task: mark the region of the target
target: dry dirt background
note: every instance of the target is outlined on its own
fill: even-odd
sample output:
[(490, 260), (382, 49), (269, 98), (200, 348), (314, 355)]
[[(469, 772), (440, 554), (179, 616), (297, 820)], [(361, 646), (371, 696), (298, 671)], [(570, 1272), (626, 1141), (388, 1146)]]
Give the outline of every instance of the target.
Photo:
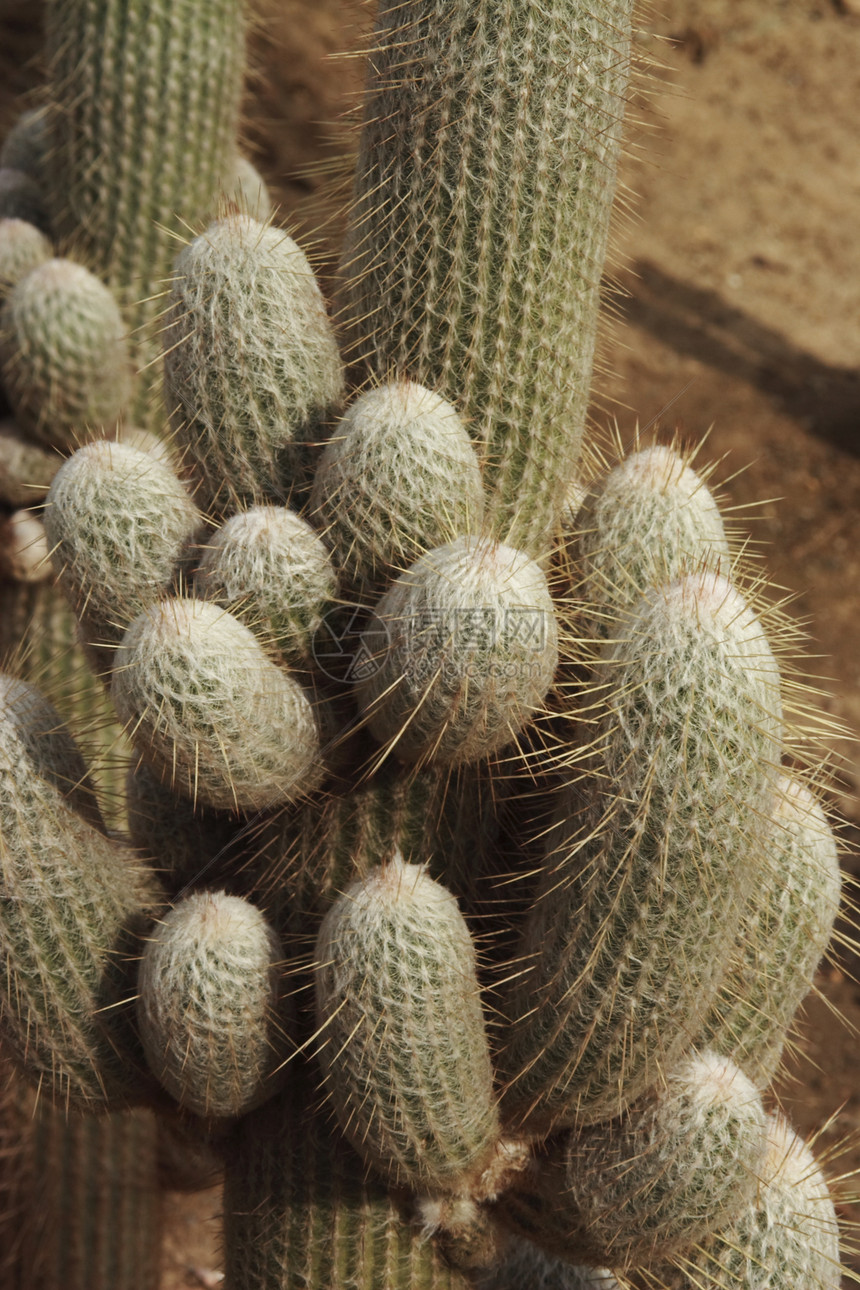
[[(832, 741), (841, 759), (831, 799), (844, 817), (846, 849), (860, 838), (857, 749), (852, 739), (860, 727), (860, 518), (860, 198), (860, 0), (664, 0), (639, 20), (638, 47), (659, 63), (635, 98), (621, 182), (635, 195), (635, 216), (619, 229), (616, 273), (622, 291), (619, 320), (604, 349), (606, 371), (596, 381), (595, 419), (603, 425), (615, 416), (623, 438), (654, 421), (695, 441), (714, 425), (703, 458), (718, 459), (730, 502), (762, 549), (775, 582), (797, 595), (791, 613), (808, 622), (821, 710), (852, 733)], [(332, 210), (324, 195), (324, 169), (342, 150), (343, 118), (361, 94), (361, 60), (337, 56), (360, 45), (372, 14), (360, 0), (257, 0), (260, 21), (253, 43), (257, 72), (248, 108), (248, 139), (290, 222), (313, 231)], [(860, 1169), (860, 989), (851, 979), (860, 959), (848, 952), (841, 968), (826, 968), (806, 1013), (799, 1057), (779, 1093), (805, 1135), (816, 1133), (833, 1175)], [(216, 1193), (171, 1201), (163, 1289), (217, 1284)], [(6, 1), (7, 29), (28, 53), (33, 8)], [(5, 91), (25, 86), (31, 73), (20, 56), (11, 63)], [(850, 1178), (840, 1207), (848, 1225), (860, 1219)], [(332, 256), (336, 221), (318, 238), (320, 254)]]

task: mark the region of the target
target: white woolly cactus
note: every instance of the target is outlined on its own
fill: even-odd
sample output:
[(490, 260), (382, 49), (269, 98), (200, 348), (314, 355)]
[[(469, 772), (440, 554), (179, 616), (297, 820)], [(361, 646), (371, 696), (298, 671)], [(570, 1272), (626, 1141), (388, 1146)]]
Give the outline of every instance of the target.
[(287, 234), (241, 213), (219, 218), (187, 246), (177, 258), (165, 328), (165, 366), (166, 398), (178, 446), (188, 450), (188, 460), (204, 506), (219, 514), (250, 504), (287, 501), (306, 476), (309, 446), (325, 437), (328, 422), (342, 398), (343, 380), (339, 355), (321, 294), (306, 255)]
[(82, 621), (90, 643), (116, 646), (132, 620), (167, 592), (180, 559), (202, 523), (201, 515), (178, 478), (164, 461), (124, 443), (100, 441), (82, 447), (61, 465), (47, 496), (45, 524), (56, 574), (65, 594)]
[(398, 578), (377, 604), (368, 637), (378, 666), (359, 688), (359, 700), (374, 735), (404, 760), (457, 764), (490, 756), (511, 743), (543, 704), (552, 681), (558, 657), (556, 616), (544, 573), (527, 555), (502, 544), (475, 537), (463, 537), (427, 553)]
[(584, 811), (575, 788), (562, 793), (555, 827), (545, 844), (544, 891), (526, 922), (524, 952), (533, 967), (522, 976), (509, 1007), (514, 1024), (505, 1061), (511, 1081), (507, 1100), (512, 1118), (533, 1128), (610, 1119), (654, 1084), (691, 1042), (726, 970), (730, 941), (714, 942), (713, 926), (737, 928), (748, 891), (763, 870), (759, 823), (769, 800), (783, 739), (778, 669), (759, 621), (738, 591), (717, 574), (693, 575), (646, 595), (626, 624), (622, 639), (607, 649), (599, 674), (609, 688), (593, 761), (598, 778)]
[(287, 660), (300, 661), (309, 656), (313, 637), (337, 594), (337, 576), (321, 537), (298, 515), (283, 507), (258, 506), (234, 515), (205, 542), (197, 570), (196, 589), (207, 598), (227, 607), (257, 633), (265, 643)]
[(617, 632), (620, 614), (632, 607), (647, 588), (675, 580), (685, 574), (704, 567), (729, 576), (731, 566), (730, 550), (720, 511), (706, 483), (675, 450), (658, 444), (628, 456), (591, 487), (578, 508), (564, 539), (574, 544), (572, 556), (579, 579), (578, 590), (588, 605), (585, 627), (600, 638)]
[(561, 1154), (565, 1189), (556, 1197), (557, 1242), (617, 1268), (625, 1269), (646, 1264), (657, 1253), (687, 1247), (726, 1223), (755, 1197), (767, 1145), (767, 1118), (758, 1090), (736, 1065), (707, 1051), (687, 1058), (667, 1076), (666, 1085), (630, 1108), (623, 1118), (570, 1135)]
[(820, 803), (802, 782), (781, 774), (774, 791), (762, 838), (765, 864), (750, 893), (726, 976), (706, 1018), (699, 1041), (732, 1056), (761, 1088), (765, 1088), (775, 1075), (793, 1017), (812, 985), (814, 973), (827, 948), (840, 904), (841, 876), (836, 842)]
[(142, 1041), (150, 1069), (184, 1108), (206, 1117), (236, 1117), (276, 1092), (275, 1072), (286, 1055), (281, 974), (282, 950), (279, 939), (260, 911), (244, 899), (212, 891), (191, 895), (180, 901), (156, 926), (145, 947), (140, 968), (137, 1010)]
[(417, 866), (409, 865), (398, 855), (367, 878), (351, 885), (332, 907), (321, 925), (315, 953), (317, 1014), (326, 1087), (343, 1130), (366, 1161), (395, 1183), (406, 1183), (420, 1193), (469, 1194), (479, 1192), (481, 1176), (491, 1163), (499, 1140), (499, 1122), (492, 1090), (492, 1073), (470, 933), (452, 895)]
[(320, 734), (312, 700), (294, 678), (271, 662), (250, 630), (228, 612), (209, 602), (168, 598), (135, 619), (121, 640), (113, 676), (112, 692), (117, 711), (139, 753), (177, 792), (218, 810), (253, 810), (302, 798), (319, 784), (322, 774)]
[(8, 396), (18, 423), (42, 442), (63, 449), (73, 448), (87, 437), (113, 429), (130, 395), (132, 374), (126, 335), (118, 306), (109, 290), (88, 269), (67, 259), (50, 259), (34, 268), (9, 293), (0, 316), (0, 360)]
[(642, 1283), (649, 1290), (781, 1290), (839, 1290), (842, 1280), (837, 1217), (827, 1185), (812, 1153), (780, 1115), (769, 1120), (767, 1150), (755, 1193), (737, 1217), (676, 1258), (642, 1273)]
[(314, 520), (324, 533), (348, 585), (363, 597), (377, 597), (386, 581), (401, 572), (426, 551), (464, 535), (479, 536), (482, 526), (484, 499), (479, 461), (467, 432), (453, 405), (415, 382), (401, 380), (366, 391), (353, 402), (326, 447), (316, 470), (310, 505)]

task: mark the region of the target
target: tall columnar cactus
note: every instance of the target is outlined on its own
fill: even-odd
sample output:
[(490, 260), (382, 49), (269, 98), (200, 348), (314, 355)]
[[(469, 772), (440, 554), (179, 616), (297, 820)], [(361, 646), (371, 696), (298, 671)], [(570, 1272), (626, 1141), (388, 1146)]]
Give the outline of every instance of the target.
[(349, 358), (380, 379), (405, 374), (440, 392), (461, 409), (486, 461), (490, 514), (497, 536), (541, 555), (560, 511), (582, 440), (592, 371), (599, 298), (629, 67), (630, 0), (514, 4), (495, 0), (384, 0), (379, 9), (352, 217), (342, 264)]
[[(0, 1031), (4, 1050), (44, 1098), (100, 1111), (136, 1104), (164, 1116), (176, 1142), (219, 1142), (226, 1168), (224, 1255), (228, 1290), (652, 1290), (831, 1290), (839, 1269), (832, 1206), (812, 1158), (780, 1123), (766, 1124), (762, 1097), (835, 915), (839, 887), (832, 835), (803, 777), (780, 769), (793, 735), (781, 716), (784, 681), (713, 497), (681, 455), (657, 445), (588, 480), (577, 475), (629, 53), (630, 0), (411, 0), (381, 5), (344, 273), (346, 358), (371, 378), (340, 419), (345, 385), (334, 333), (305, 253), (241, 200), (234, 122), (242, 15), (233, 0), (51, 0), (48, 115), (24, 121), (7, 151), (47, 193), (62, 251), (82, 252), (136, 329), (164, 308), (165, 396), (151, 401), (152, 423), (172, 421), (171, 448), (141, 438), (84, 446), (52, 476), (23, 426), (4, 435), (11, 507), (32, 470), (59, 579), (133, 746), (124, 819), (108, 833), (81, 756), (57, 713), (29, 684), (7, 677), (0, 688)], [(9, 257), (7, 315), (57, 260), (29, 233), (30, 274)], [(82, 1162), (123, 1132), (114, 1112), (63, 1143)], [(92, 1287), (150, 1290), (151, 1276), (120, 1280), (114, 1251)], [(28, 599), (16, 589), (2, 631), (22, 637)], [(44, 320), (82, 340), (65, 294)], [(29, 422), (44, 443), (53, 387), (48, 381)], [(192, 228), (172, 271), (164, 226)], [(21, 1184), (0, 1162), (0, 1194), (19, 1196)], [(85, 414), (83, 433), (127, 414)], [(62, 674), (54, 638), (42, 638), (43, 656)], [(64, 451), (77, 444), (77, 421), (61, 424)], [(79, 362), (80, 407), (96, 395)]]
[(153, 328), (173, 265), (176, 235), (187, 235), (187, 226), (211, 218), (232, 168), (244, 63), (244, 17), (242, 0), (71, 0), (50, 0), (46, 24), (49, 73), (46, 90), (48, 147), (46, 197), (54, 232), (61, 246), (84, 260), (116, 293), (141, 368), (158, 357), (160, 345)]

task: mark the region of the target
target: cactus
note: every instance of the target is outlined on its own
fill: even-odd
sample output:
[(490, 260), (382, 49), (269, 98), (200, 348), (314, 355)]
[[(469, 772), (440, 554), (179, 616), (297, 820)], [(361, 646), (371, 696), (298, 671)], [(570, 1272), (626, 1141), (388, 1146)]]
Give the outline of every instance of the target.
[(142, 1041), (150, 1069), (181, 1106), (201, 1116), (237, 1117), (271, 1096), (274, 1086), (272, 1077), (284, 1053), (278, 966), (283, 954), (277, 937), (258, 910), (242, 899), (211, 891), (185, 897), (166, 915), (145, 946), (139, 976), (138, 1017)]
[[(1, 1042), (18, 1069), (57, 1108), (82, 1107), (83, 1137), (107, 1143), (129, 1105), (157, 1111), (176, 1140), (219, 1144), (226, 1165), (224, 1262), (229, 1290), (497, 1290), (648, 1286), (828, 1290), (839, 1271), (832, 1206), (811, 1155), (774, 1121), (765, 1144), (764, 1091), (831, 925), (838, 897), (833, 838), (801, 775), (787, 780), (780, 764), (797, 753), (771, 630), (704, 479), (681, 453), (657, 444), (590, 478), (579, 461), (629, 56), (630, 0), (552, 3), (418, 0), (381, 4), (343, 277), (343, 355), (370, 387), (346, 394), (337, 338), (306, 254), (257, 207), (235, 137), (242, 17), (235, 0), (50, 0), (45, 116), (23, 121), (6, 152), (43, 190), (63, 259), (16, 269), (3, 316), (4, 373), (19, 427), (8, 436), (9, 490), (49, 491), (43, 517), (61, 588), (135, 750), (112, 830), (63, 719), (30, 684), (4, 678), (0, 728)], [(40, 664), (86, 720), (71, 683), (71, 619), (15, 564), (1, 640), (19, 671)], [(106, 303), (96, 360), (75, 291)], [(95, 433), (51, 478), (37, 444), (65, 455)], [(131, 392), (126, 340), (149, 374)], [(88, 1155), (70, 1127), (63, 1141), (77, 1161)], [(161, 313), (164, 391), (152, 329)]]
[(142, 758), (187, 797), (218, 810), (258, 809), (303, 797), (318, 786), (322, 773), (320, 731), (312, 700), (296, 679), (274, 666), (250, 631), (229, 613), (208, 602), (169, 598), (136, 618), (122, 637), (113, 674), (112, 693), (118, 712)]
[(48, 493), (45, 512), (46, 531), (59, 584), (81, 620), (88, 643), (116, 647), (131, 622), (168, 591), (175, 569), (202, 522), (198, 511), (171, 469), (157, 458), (123, 443), (96, 442), (82, 447), (61, 465)]
[(45, 444), (68, 450), (88, 434), (109, 431), (115, 426), (129, 397), (131, 374), (124, 327), (115, 300), (106, 287), (82, 266), (64, 259), (51, 259), (31, 270), (8, 295), (0, 321), (0, 357), (6, 389), (18, 423)]
[(377, 598), (388, 578), (403, 571), (425, 552), (463, 535), (479, 535), (483, 518), (484, 496), (478, 460), (454, 406), (412, 381), (387, 383), (356, 398), (326, 447), (315, 474), (310, 508), (351, 588), (364, 600)]
[(300, 516), (280, 506), (255, 507), (232, 516), (206, 543), (197, 571), (197, 587), (206, 597), (228, 608), (266, 639), (272, 648), (286, 661), (302, 662), (311, 654), (313, 638), (336, 597), (337, 578), (321, 537)]
[(235, 213), (217, 221), (183, 251), (177, 260), (166, 323), (166, 395), (177, 444), (188, 450), (203, 504), (217, 514), (254, 503), (287, 501), (305, 479), (311, 445), (325, 435), (325, 425), (342, 395), (341, 366), (322, 297), (305, 254), (284, 232)]
[[(396, 854), (389, 863), (348, 889), (323, 919), (317, 944), (317, 1012), (326, 1085), (345, 1133), (365, 1159), (395, 1183), (405, 1183), (420, 1192), (470, 1193), (490, 1164), (499, 1138), (499, 1121), (492, 1093), (492, 1069), (480, 1006), (474, 951), (468, 928), (450, 892)], [(458, 1018), (455, 1029), (448, 1026), (451, 1015)]]
[(615, 183), (615, 165), (628, 76), (630, 2), (593, 0), (584, 5), (512, 5), (490, 0), (408, 0), (380, 4), (353, 211), (342, 266), (349, 356), (380, 380), (409, 375), (460, 407), (486, 460), (490, 514), (498, 537), (535, 555), (544, 553), (575, 466), (584, 428), (595, 341), (599, 289)]

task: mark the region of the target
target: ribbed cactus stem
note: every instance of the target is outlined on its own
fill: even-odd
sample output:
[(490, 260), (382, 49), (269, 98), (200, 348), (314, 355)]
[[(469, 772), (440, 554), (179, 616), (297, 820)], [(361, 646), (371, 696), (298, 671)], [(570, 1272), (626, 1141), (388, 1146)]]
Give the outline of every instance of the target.
[(509, 0), (388, 0), (380, 5), (351, 223), (342, 265), (349, 336), (348, 359), (358, 361), (379, 380), (408, 375), (451, 400), (463, 413), (486, 458), (492, 519), (499, 537), (534, 554), (543, 554), (577, 458), (589, 395), (599, 297), (628, 74), (630, 5), (628, 0), (554, 0), (549, 4), (516, 4)]
[(151, 1071), (183, 1107), (201, 1116), (230, 1117), (241, 1115), (272, 1095), (278, 1088), (274, 1073), (286, 1054), (280, 963), (284, 955), (279, 940), (261, 912), (246, 900), (213, 890), (185, 897), (156, 926), (144, 949), (140, 970), (137, 1009), (141, 1037)]
[(150, 1091), (128, 1018), (128, 958), (160, 893), (153, 877), (132, 853), (110, 840), (102, 831), (81, 758), (56, 711), (31, 687), (5, 677), (0, 688), (0, 810), (3, 820), (0, 884), (0, 960), (3, 964), (3, 1042), (25, 1075), (58, 1101), (93, 1107), (139, 1099)]
[[(159, 1285), (162, 1201), (157, 1158), (158, 1135), (154, 1114), (144, 1109), (97, 1114), (69, 1114), (14, 1081), (9, 1087), (8, 1102), (0, 1111), (0, 1195), (10, 1230), (4, 1233), (5, 1260), (0, 1256), (3, 1290), (155, 1290)], [(17, 1177), (9, 1176), (6, 1152), (13, 1151)]]
[(406, 864), (398, 854), (368, 877), (351, 885), (325, 917), (316, 944), (316, 991), (321, 1064), (341, 1127), (364, 1159), (390, 1180), (426, 1193), (468, 1194), (480, 1188), (482, 1174), (491, 1165), (499, 1137), (498, 1117), (492, 1093), (492, 1071), (478, 988), (475, 955), (470, 933), (453, 897), (419, 867)]
[(46, 13), (50, 150), (46, 183), (55, 233), (64, 248), (75, 248), (118, 297), (140, 368), (158, 357), (158, 338), (149, 330), (163, 308), (162, 296), (176, 250), (175, 236), (211, 217), (234, 154), (244, 56), (244, 4), (236, 0), (50, 0)]
[(244, 1119), (238, 1128), (225, 1174), (225, 1290), (309, 1290), (320, 1286), (330, 1290), (467, 1290), (472, 1282), (452, 1268), (410, 1219), (409, 1210), (392, 1199), (384, 1186), (368, 1175), (366, 1166), (321, 1113), (308, 1114), (307, 1099), (314, 1097), (311, 1088), (290, 1089)]
[(693, 575), (643, 597), (622, 639), (607, 649), (601, 677), (609, 686), (594, 767), (600, 778), (584, 812), (575, 789), (563, 792), (556, 828), (547, 840), (544, 893), (528, 919), (523, 951), (535, 965), (513, 990), (509, 1013), (514, 1025), (504, 1063), (511, 1080), (507, 1102), (513, 1117), (532, 1127), (610, 1119), (662, 1077), (695, 1036), (726, 970), (748, 891), (763, 869), (759, 826), (769, 801), (782, 739), (779, 673), (760, 622), (738, 591), (716, 574)]

